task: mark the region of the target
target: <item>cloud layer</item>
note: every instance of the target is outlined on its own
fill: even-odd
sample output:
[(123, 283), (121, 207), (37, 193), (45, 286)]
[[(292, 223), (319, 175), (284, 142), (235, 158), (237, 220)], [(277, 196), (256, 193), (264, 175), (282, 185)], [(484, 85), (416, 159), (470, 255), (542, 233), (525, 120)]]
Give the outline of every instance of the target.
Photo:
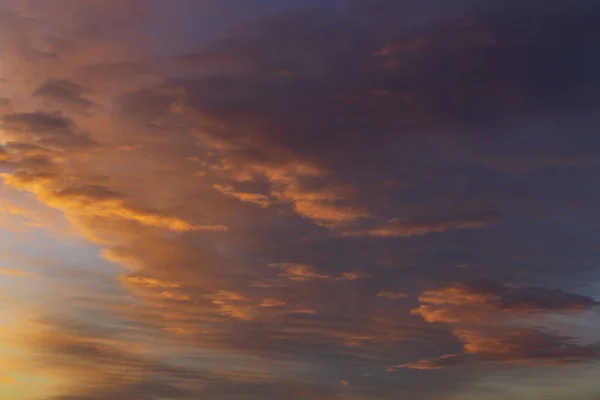
[[(52, 261), (41, 256), (39, 273), (2, 261), (0, 275), (34, 293), (7, 339), (36, 374), (50, 382), (53, 389), (30, 398), (54, 400), (245, 398), (385, 399), (399, 397), (439, 400), (477, 397), (480, 382), (523, 367), (523, 374), (544, 374), (545, 368), (593, 368), (600, 355), (597, 337), (598, 190), (594, 184), (600, 174), (597, 99), (599, 57), (595, 49), (600, 9), (595, 2), (526, 4), (511, 0), (419, 1), (363, 0), (341, 1), (160, 1), (35, 0), (0, 3), (0, 190), (20, 200), (0, 204), (2, 236), (20, 232), (23, 246), (38, 250), (41, 236), (65, 243), (80, 237), (79, 246), (94, 253), (81, 262), (77, 252), (61, 253), (55, 275), (40, 267)], [(60, 214), (68, 227), (38, 222), (39, 209)], [(543, 389), (532, 383), (521, 391), (543, 399)], [(510, 397), (509, 388), (502, 388), (489, 399)]]

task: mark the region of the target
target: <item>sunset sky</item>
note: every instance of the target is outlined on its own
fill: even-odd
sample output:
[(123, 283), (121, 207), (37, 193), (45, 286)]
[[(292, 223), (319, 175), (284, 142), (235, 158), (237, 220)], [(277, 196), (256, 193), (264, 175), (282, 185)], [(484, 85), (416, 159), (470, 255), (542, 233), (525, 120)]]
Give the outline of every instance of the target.
[(600, 1), (585, 0), (0, 0), (0, 400), (597, 400), (600, 393), (600, 85)]

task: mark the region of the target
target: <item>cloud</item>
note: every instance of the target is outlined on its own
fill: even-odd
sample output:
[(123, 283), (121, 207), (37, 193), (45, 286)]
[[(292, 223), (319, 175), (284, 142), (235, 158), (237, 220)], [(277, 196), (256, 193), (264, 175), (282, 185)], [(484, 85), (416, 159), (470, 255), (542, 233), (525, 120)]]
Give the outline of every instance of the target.
[(474, 229), (481, 228), (487, 225), (487, 221), (482, 220), (464, 221), (444, 221), (425, 223), (417, 223), (405, 222), (396, 219), (390, 221), (387, 225), (365, 231), (345, 233), (345, 235), (351, 236), (360, 235), (379, 237), (407, 237), (434, 233), (438, 233), (454, 229)]
[[(146, 398), (148, 393), (144, 391), (150, 386), (142, 383), (155, 377), (155, 388), (163, 385), (176, 391), (172, 383), (185, 377), (184, 370), (151, 359), (139, 353), (116, 338), (85, 326), (69, 324), (57, 321), (37, 322), (37, 331), (28, 333), (24, 339), (33, 351), (31, 363), (44, 368), (51, 365), (57, 378), (62, 379), (62, 374), (78, 377), (69, 382), (71, 398), (85, 398), (98, 399), (105, 398), (104, 392), (111, 392), (118, 397), (120, 392), (124, 396)], [(47, 393), (48, 398), (64, 398), (59, 394)]]
[(365, 273), (357, 271), (352, 271), (350, 272), (343, 272), (340, 276), (335, 279), (338, 280), (343, 280), (352, 281), (369, 277), (369, 275)]
[(234, 197), (242, 201), (256, 204), (262, 207), (266, 207), (269, 206), (269, 199), (267, 196), (257, 193), (238, 192), (231, 186), (222, 185), (214, 184), (213, 188), (223, 194)]
[(404, 293), (398, 293), (387, 291), (381, 291), (377, 293), (377, 297), (381, 297), (394, 300), (402, 299), (406, 299), (410, 296)]
[(85, 185), (87, 186), (73, 187), (69, 187), (56, 193), (56, 197), (65, 199), (74, 198), (87, 202), (119, 200), (123, 197), (121, 194), (106, 187), (99, 185)]
[[(543, 5), (509, 1), (433, 3), (378, 0), (350, 2), (343, 13), (327, 2), (305, 10), (306, 3), (260, 2), (266, 18), (254, 18), (257, 10), (238, 0), (226, 5), (184, 0), (168, 5), (133, 0), (120, 2), (60, 0), (27, 2), (0, 17), (0, 33), (11, 101), (0, 101), (3, 149), (0, 153), (4, 186), (23, 189), (23, 196), (63, 212), (79, 233), (98, 247), (105, 259), (129, 270), (114, 272), (107, 303), (73, 297), (69, 290), (57, 290), (55, 301), (38, 306), (97, 323), (83, 332), (57, 325), (27, 350), (41, 353), (43, 364), (62, 374), (60, 400), (243, 397), (257, 398), (418, 397), (461, 396), (462, 383), (473, 383), (473, 373), (443, 373), (433, 384), (406, 369), (436, 369), (474, 362), (567, 364), (597, 359), (597, 345), (576, 341), (576, 326), (564, 335), (537, 326), (543, 318), (572, 318), (597, 306), (593, 298), (548, 288), (566, 281), (582, 283), (596, 254), (597, 189), (582, 183), (596, 181), (597, 117), (589, 113), (597, 108), (598, 59), (594, 55), (597, 6), (550, 1)], [(447, 283), (434, 290), (423, 290), (424, 282), (472, 279), (478, 277), (516, 283), (509, 286), (493, 282)], [(86, 309), (87, 303), (106, 312), (98, 318)], [(60, 287), (74, 287), (66, 272)], [(102, 286), (90, 277), (92, 296)], [(397, 362), (392, 378), (381, 372)], [(432, 351), (449, 356), (429, 358)], [(111, 328), (115, 336), (99, 334)]]
[(40, 112), (35, 113), (17, 113), (6, 116), (2, 119), (7, 129), (13, 129), (21, 131), (30, 131), (33, 133), (40, 134), (46, 132), (52, 133), (54, 132), (66, 134), (71, 134), (72, 122), (59, 114), (52, 114)]
[(0, 116), (11, 114), (13, 111), (12, 102), (9, 98), (5, 98), (4, 97), (0, 98)]
[[(152, 349), (173, 350), (173, 342), (166, 338), (145, 336), (143, 330), (124, 330), (120, 327), (106, 327), (101, 324), (89, 325), (80, 321), (48, 317), (35, 321), (29, 320), (29, 328), (36, 328), (19, 337), (19, 344), (28, 346), (31, 352), (29, 356), (30, 369), (48, 369), (52, 371), (52, 377), (61, 383), (59, 390), (55, 389), (43, 394), (53, 400), (102, 400), (111, 398), (128, 399), (150, 399), (160, 396), (181, 400), (202, 397), (231, 395), (233, 390), (237, 394), (262, 398), (277, 394), (292, 393), (292, 397), (308, 395), (312, 398), (332, 398), (326, 386), (315, 382), (304, 382), (292, 376), (285, 378), (275, 376), (277, 365), (259, 360), (240, 360), (239, 355), (222, 353), (217, 355), (204, 353), (201, 357), (204, 363), (196, 363), (193, 359), (201, 354), (192, 349), (187, 355), (177, 351), (158, 357), (152, 355)], [(137, 343), (133, 346), (127, 341), (135, 338)]]
[(462, 364), (465, 362), (464, 358), (461, 356), (453, 354), (448, 354), (437, 357), (439, 358), (421, 360), (417, 362), (410, 363), (398, 365), (393, 366), (386, 371), (392, 372), (398, 369), (404, 368), (420, 370), (432, 370), (441, 369)]
[(262, 307), (278, 307), (282, 306), (286, 304), (284, 301), (276, 299), (262, 299), (260, 305)]
[(84, 89), (80, 86), (67, 80), (49, 80), (40, 86), (34, 91), (33, 96), (38, 97), (61, 104), (68, 108), (72, 108), (76, 110), (87, 111), (95, 104), (82, 96)]
[(158, 279), (140, 276), (133, 275), (131, 276), (123, 276), (123, 278), (126, 282), (139, 285), (151, 287), (166, 288), (176, 288), (180, 286), (180, 285), (173, 283), (166, 282), (162, 282)]
[(589, 309), (600, 304), (599, 302), (589, 297), (571, 293), (565, 292), (559, 289), (551, 289), (540, 287), (513, 288), (506, 291), (496, 303), (496, 307), (507, 312), (521, 312), (528, 313), (560, 311), (579, 311)]
[[(368, 211), (357, 206), (344, 204), (346, 199), (351, 193), (351, 189), (339, 185), (323, 187), (323, 181), (329, 175), (328, 171), (301, 160), (289, 162), (276, 160), (274, 164), (266, 164), (260, 160), (244, 157), (239, 161), (241, 165), (223, 165), (224, 173), (233, 173), (231, 177), (241, 181), (252, 181), (256, 176), (266, 178), (271, 187), (270, 194), (272, 198), (291, 205), (296, 213), (315, 222), (320, 225), (327, 226), (343, 225), (369, 216)], [(216, 185), (216, 189), (222, 192), (225, 188), (228, 194), (239, 198), (243, 197), (242, 201), (259, 201), (261, 205), (265, 203), (266, 198), (256, 194), (235, 194), (228, 186)], [(227, 153), (223, 155), (225, 160), (229, 159)]]
[(498, 314), (521, 315), (558, 312), (581, 312), (597, 306), (598, 302), (591, 298), (584, 296), (566, 292), (559, 289), (552, 289), (541, 287), (528, 287), (512, 288), (490, 281), (481, 281), (468, 283), (453, 283), (437, 290), (426, 291), (419, 296), (419, 301), (424, 304), (412, 311), (430, 322), (456, 322), (465, 320), (485, 318), (489, 314)]
[(314, 267), (302, 264), (294, 263), (277, 263), (269, 266), (275, 268), (279, 268), (283, 271), (279, 275), (283, 277), (286, 277), (293, 281), (304, 282), (312, 280), (328, 280), (333, 278), (328, 275), (318, 273)]
[(7, 151), (3, 148), (0, 148), (0, 163), (5, 163), (9, 161), (10, 161), (10, 156)]
[(212, 303), (218, 306), (221, 314), (229, 315), (234, 318), (245, 320), (252, 320), (256, 315), (256, 307), (251, 304), (247, 306), (248, 299), (239, 293), (229, 291), (221, 290), (210, 297), (211, 298)]
[[(580, 313), (598, 306), (598, 302), (588, 297), (558, 290), (539, 287), (512, 288), (490, 281), (480, 281), (468, 283), (454, 283), (435, 290), (426, 291), (418, 297), (422, 304), (419, 308), (413, 309), (412, 313), (420, 316), (430, 323), (440, 323), (447, 324), (462, 344), (465, 354), (470, 355), (481, 361), (494, 361), (520, 363), (568, 364), (596, 359), (600, 354), (598, 344), (580, 344), (573, 338), (547, 331), (537, 326), (521, 327), (531, 315), (546, 313)], [(405, 367), (434, 364), (443, 367), (442, 359), (438, 359), (409, 364)], [(463, 358), (453, 358), (450, 364)]]
[(282, 269), (278, 276), (284, 277), (297, 282), (304, 282), (317, 280), (336, 281), (351, 281), (368, 277), (366, 274), (356, 271), (350, 272), (343, 272), (337, 277), (325, 274), (319, 273), (314, 267), (298, 263), (274, 263), (269, 265), (269, 267)]
[(343, 190), (339, 193), (334, 189), (313, 189), (302, 187), (299, 181), (292, 179), (288, 181), (287, 179), (276, 178), (275, 183), (281, 181), (282, 187), (281, 191), (275, 191), (274, 195), (286, 200), (291, 201), (294, 206), (294, 210), (299, 214), (314, 220), (318, 223), (325, 225), (332, 225), (334, 226), (354, 221), (358, 219), (368, 217), (369, 215), (368, 211), (357, 207), (345, 206), (340, 203), (343, 198)]
[(0, 275), (4, 275), (20, 277), (31, 277), (34, 275), (28, 272), (15, 269), (9, 268), (0, 267)]
[(159, 215), (159, 213), (129, 206), (124, 203), (119, 194), (101, 186), (74, 187), (56, 191), (52, 189), (53, 183), (51, 177), (45, 178), (46, 182), (32, 180), (23, 176), (7, 174), (2, 174), (5, 183), (10, 186), (26, 190), (36, 194), (46, 204), (58, 209), (69, 210), (73, 213), (134, 221), (147, 226), (178, 231), (202, 230), (207, 231), (226, 231), (227, 227), (220, 225), (214, 225), (210, 226), (202, 225), (195, 226), (179, 218)]
[(562, 365), (597, 360), (600, 355), (600, 344), (579, 344), (575, 339), (534, 328), (507, 330), (498, 332), (490, 331), (486, 332), (465, 330), (457, 333), (459, 339), (465, 343), (464, 347), (467, 354), (472, 354), (483, 360), (522, 363), (540, 363), (554, 365)]
[(90, 139), (88, 135), (84, 133), (80, 133), (75, 130), (75, 126), (72, 120), (58, 113), (36, 112), (30, 113), (15, 113), (6, 115), (2, 117), (2, 127), (7, 141), (21, 142), (40, 145), (40, 146), (58, 149), (73, 148), (85, 148), (95, 145), (94, 141)]

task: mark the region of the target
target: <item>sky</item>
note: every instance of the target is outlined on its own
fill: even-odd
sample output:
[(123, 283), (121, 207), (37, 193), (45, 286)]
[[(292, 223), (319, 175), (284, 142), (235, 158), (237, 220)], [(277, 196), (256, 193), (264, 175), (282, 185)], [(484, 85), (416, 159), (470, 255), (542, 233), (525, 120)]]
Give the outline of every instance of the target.
[(600, 187), (600, 54), (598, 50), (600, 5), (597, 1), (421, 0), (0, 0), (0, 398), (19, 400), (394, 400), (598, 400), (600, 365)]

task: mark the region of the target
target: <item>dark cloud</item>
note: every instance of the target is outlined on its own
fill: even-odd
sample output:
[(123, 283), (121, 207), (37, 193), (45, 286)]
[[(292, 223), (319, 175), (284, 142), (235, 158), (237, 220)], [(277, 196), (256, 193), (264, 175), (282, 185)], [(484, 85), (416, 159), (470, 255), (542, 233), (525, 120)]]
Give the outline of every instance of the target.
[(78, 197), (88, 198), (94, 200), (110, 200), (119, 199), (123, 197), (122, 195), (103, 186), (97, 185), (86, 185), (88, 186), (76, 187), (71, 187), (64, 189), (57, 193), (58, 197), (71, 197), (80, 198)]
[(417, 222), (404, 221), (397, 219), (393, 219), (387, 224), (383, 226), (356, 232), (349, 232), (344, 235), (352, 236), (360, 235), (379, 237), (406, 237), (443, 232), (454, 229), (472, 229), (481, 228), (488, 224), (488, 221), (483, 219), (463, 220), (448, 220), (440, 219), (439, 221)]
[[(549, 20), (534, 20), (506, 15), (502, 3), (490, 3), (486, 7), (470, 8), (462, 18), (427, 19), (412, 30), (402, 29), (383, 35), (372, 26), (364, 27), (346, 14), (319, 11), (292, 13), (248, 24), (205, 49), (184, 56), (186, 68), (195, 60), (197, 65), (165, 87), (127, 94), (122, 101), (122, 114), (147, 121), (147, 115), (168, 117), (175, 106), (205, 133), (220, 143), (229, 162), (236, 165), (252, 163), (284, 165), (292, 158), (330, 171), (326, 182), (336, 179), (361, 189), (343, 197), (345, 201), (366, 204), (366, 211), (346, 214), (364, 216), (376, 208), (380, 227), (387, 221), (402, 217), (396, 210), (422, 205), (425, 220), (438, 212), (440, 217), (421, 223), (439, 231), (452, 224), (448, 215), (469, 202), (487, 210), (470, 210), (471, 214), (488, 212), (493, 215), (540, 212), (550, 203), (571, 202), (569, 192), (553, 194), (550, 186), (531, 190), (527, 183), (506, 179), (506, 169), (533, 170), (557, 166), (576, 166), (589, 159), (600, 144), (593, 133), (594, 117), (580, 117), (570, 146), (559, 146), (563, 126), (575, 122), (568, 108), (561, 105), (571, 95), (559, 89), (546, 94), (554, 79), (536, 83), (537, 72), (550, 63), (543, 59), (569, 51), (559, 39), (547, 40), (566, 28), (581, 49), (590, 48), (588, 30), (596, 29), (587, 19), (590, 9), (564, 6), (570, 22), (566, 27), (560, 14), (543, 9)], [(474, 217), (473, 226), (478, 218), (463, 211), (455, 223), (462, 227)], [(582, 64), (572, 63), (572, 77), (586, 78), (576, 70)], [(235, 64), (235, 69), (210, 66), (225, 61)], [(393, 61), (401, 65), (395, 70), (385, 66)], [(551, 108), (550, 101), (556, 102), (551, 115), (541, 112)], [(305, 178), (303, 184), (314, 185), (314, 177)], [(376, 10), (378, 4), (364, 6)]]
[[(314, 279), (310, 302), (288, 287), (282, 300), (326, 316), (330, 328), (344, 310), (334, 305), (346, 298), (356, 308), (341, 339), (336, 330), (321, 334), (315, 317), (306, 316), (312, 328), (299, 340), (262, 319), (239, 321), (244, 326), (227, 340), (237, 349), (254, 349), (271, 357), (318, 348), (318, 343), (329, 343), (329, 352), (339, 352), (343, 341), (360, 343), (372, 353), (374, 343), (385, 343), (387, 335), (356, 329), (356, 325), (378, 324), (358, 316), (375, 313), (364, 293), (377, 293), (373, 286), (409, 281), (399, 289), (416, 292), (414, 283), (432, 279), (447, 280), (477, 274), (515, 280), (522, 279), (521, 264), (510, 257), (526, 247), (555, 240), (565, 247), (551, 246), (536, 261), (560, 251), (572, 253), (583, 243), (576, 238), (540, 236), (543, 223), (533, 227), (524, 222), (550, 204), (554, 207), (569, 193), (548, 197), (553, 191), (545, 186), (541, 191), (528, 187), (529, 176), (512, 177), (506, 170), (533, 171), (548, 168), (578, 168), (600, 143), (591, 135), (594, 117), (583, 116), (570, 148), (560, 145), (561, 127), (573, 121), (572, 111), (586, 113), (595, 105), (591, 96), (584, 100), (569, 92), (576, 84), (555, 85), (554, 76), (537, 76), (553, 58), (572, 51), (559, 38), (565, 28), (582, 49), (588, 49), (595, 25), (587, 18), (589, 9), (553, 5), (568, 15), (566, 27), (559, 12), (544, 9), (545, 20), (529, 19), (538, 7), (532, 6), (524, 17), (506, 16), (503, 4), (491, 1), (485, 6), (459, 8), (453, 18), (428, 17), (426, 5), (418, 12), (424, 19), (409, 29), (399, 24), (382, 28), (356, 23), (363, 16), (314, 11), (287, 14), (245, 25), (210, 46), (174, 59), (182, 73), (161, 86), (130, 93), (120, 98), (123, 118), (145, 123), (150, 115), (163, 122), (176, 118), (180, 136), (171, 136), (172, 152), (194, 155), (186, 133), (188, 128), (202, 130), (201, 144), (221, 156), (204, 175), (212, 180), (219, 170), (230, 182), (228, 193), (253, 193), (265, 200), (281, 184), (299, 215), (298, 202), (307, 197), (320, 199), (327, 196), (320, 188), (341, 181), (353, 188), (327, 198), (327, 202), (364, 204), (366, 212), (353, 214), (351, 229), (334, 227), (334, 232), (347, 234), (339, 239), (297, 223), (295, 232), (270, 238), (271, 246), (261, 246), (260, 257), (277, 262), (275, 255), (296, 254), (299, 265), (324, 265), (323, 270), (309, 271)], [(547, 313), (591, 309), (593, 299), (537, 287), (515, 289), (492, 283), (489, 288), (465, 290), (464, 296), (476, 298), (462, 309), (432, 310), (449, 313), (442, 318), (433, 312), (432, 320), (462, 326), (470, 314), (495, 324), (493, 314)], [(340, 266), (360, 265), (371, 272), (369, 282), (348, 293), (317, 287), (318, 282), (341, 273)], [(592, 347), (567, 346), (568, 340), (559, 339), (538, 352), (549, 354), (548, 359), (567, 359), (578, 350), (593, 357)], [(580, 65), (568, 59), (569, 78), (594, 85), (594, 76), (581, 75)], [(293, 183), (280, 179), (298, 173), (291, 165), (315, 168), (319, 173), (304, 175)], [(366, 17), (383, 13), (385, 1), (366, 5)], [(533, 238), (525, 242), (513, 229), (525, 225)], [(277, 322), (288, 328), (305, 321), (289, 316)], [(258, 180), (252, 191), (236, 190), (237, 184)], [(507, 362), (526, 356), (524, 348), (517, 348)], [(271, 292), (274, 282), (266, 278), (258, 283)], [(246, 302), (234, 303), (240, 312), (252, 310)], [(449, 364), (462, 364), (463, 356), (444, 359)], [(270, 233), (272, 228), (257, 217), (257, 224)], [(474, 269), (459, 270), (455, 265), (474, 264)], [(589, 102), (570, 108), (571, 101)]]
[(432, 359), (426, 359), (414, 362), (394, 366), (388, 369), (389, 373), (404, 368), (422, 370), (434, 370), (452, 367), (471, 362), (498, 362), (526, 364), (566, 365), (571, 364), (597, 361), (600, 356), (600, 343), (580, 344), (573, 338), (533, 328), (527, 329), (489, 332), (466, 330), (458, 332), (458, 338), (465, 343), (465, 355), (445, 355)]
[(559, 289), (538, 288), (534, 287), (530, 288), (525, 288), (509, 289), (504, 293), (500, 297), (496, 302), (496, 306), (502, 310), (513, 311), (517, 312), (521, 311), (525, 312), (548, 311), (560, 311), (583, 310), (596, 306), (600, 303), (589, 297), (579, 295), (565, 292)]
[(422, 370), (430, 370), (441, 369), (458, 365), (465, 363), (465, 358), (461, 356), (457, 355), (449, 354), (451, 355), (444, 355), (434, 359), (426, 359), (411, 363), (397, 365), (388, 369), (388, 372), (392, 372), (398, 369), (403, 368)]
[[(353, 160), (377, 157), (387, 160), (385, 145), (397, 142), (414, 145), (413, 135), (456, 132), (480, 134), (486, 137), (505, 126), (508, 131), (515, 123), (538, 118), (540, 110), (556, 110), (561, 117), (567, 115), (571, 106), (583, 111), (579, 104), (585, 101), (593, 108), (593, 98), (572, 90), (579, 85), (593, 85), (594, 76), (587, 72), (595, 60), (579, 61), (590, 47), (596, 26), (588, 16), (595, 14), (586, 7), (565, 7), (562, 14), (548, 12), (548, 19), (530, 20), (533, 10), (520, 17), (506, 15), (503, 8), (488, 7), (468, 17), (437, 21), (410, 32), (398, 31), (395, 39), (385, 38), (336, 14), (324, 12), (293, 14), (261, 21), (259, 25), (252, 25), (208, 50), (185, 56), (185, 60), (199, 59), (203, 67), (196, 73), (203, 76), (202, 68), (209, 68), (210, 76), (179, 82), (187, 91), (189, 104), (203, 115), (229, 121), (226, 140), (235, 140), (240, 133), (258, 135), (259, 142), (289, 148), (328, 165)], [(210, 60), (233, 60), (240, 72), (229, 74), (228, 68), (210, 69)], [(395, 60), (401, 66), (396, 70), (384, 70), (383, 65)], [(551, 74), (555, 67), (563, 76), (559, 78)], [(555, 59), (560, 59), (564, 65), (558, 69)], [(366, 167), (381, 167), (381, 161)], [(383, 48), (392, 49), (378, 56)]]
[[(448, 325), (462, 345), (465, 354), (473, 356), (474, 360), (515, 362), (521, 363), (565, 364), (595, 360), (600, 356), (598, 344), (581, 344), (574, 338), (545, 330), (537, 326), (517, 328), (527, 322), (527, 318), (534, 314), (551, 313), (582, 313), (593, 309), (599, 303), (591, 298), (558, 290), (539, 287), (510, 288), (492, 281), (479, 281), (477, 282), (451, 284), (438, 289), (425, 292), (418, 297), (422, 305), (412, 312), (432, 323), (442, 323)], [(416, 369), (428, 369), (441, 368), (444, 361), (462, 363), (465, 359), (452, 357), (448, 360), (444, 358), (429, 360), (397, 366)]]
[(598, 301), (586, 296), (566, 292), (562, 290), (542, 287), (508, 287), (493, 281), (475, 281), (473, 282), (449, 284), (438, 290), (425, 292), (422, 297), (425, 302), (431, 302), (435, 304), (467, 304), (471, 303), (491, 308), (490, 310), (519, 313), (563, 312), (588, 310), (598, 305)]
[(57, 113), (53, 114), (39, 112), (37, 113), (18, 113), (7, 116), (6, 115), (2, 121), (10, 127), (20, 128), (26, 130), (39, 134), (45, 132), (53, 133), (54, 132), (70, 134), (73, 122)]
[(472, 354), (484, 360), (498, 361), (521, 362), (525, 363), (566, 364), (597, 360), (600, 355), (600, 347), (597, 343), (586, 345), (579, 344), (573, 338), (537, 329), (522, 329), (503, 332), (489, 332), (485, 335), (468, 331), (461, 332), (458, 337), (466, 341), (465, 349), (467, 353)]
[(13, 110), (12, 105), (12, 101), (8, 98), (0, 98), (0, 115), (4, 115), (12, 113)]
[(88, 110), (95, 104), (82, 96), (84, 90), (81, 86), (66, 80), (51, 80), (46, 82), (36, 89), (32, 95), (40, 97), (62, 104), (68, 108), (84, 111)]
[(95, 144), (93, 140), (89, 138), (88, 134), (78, 132), (76, 127), (72, 120), (58, 113), (39, 112), (23, 113), (15, 113), (2, 117), (3, 129), (10, 135), (14, 137), (13, 141), (36, 144), (53, 148), (68, 148), (89, 147)]

